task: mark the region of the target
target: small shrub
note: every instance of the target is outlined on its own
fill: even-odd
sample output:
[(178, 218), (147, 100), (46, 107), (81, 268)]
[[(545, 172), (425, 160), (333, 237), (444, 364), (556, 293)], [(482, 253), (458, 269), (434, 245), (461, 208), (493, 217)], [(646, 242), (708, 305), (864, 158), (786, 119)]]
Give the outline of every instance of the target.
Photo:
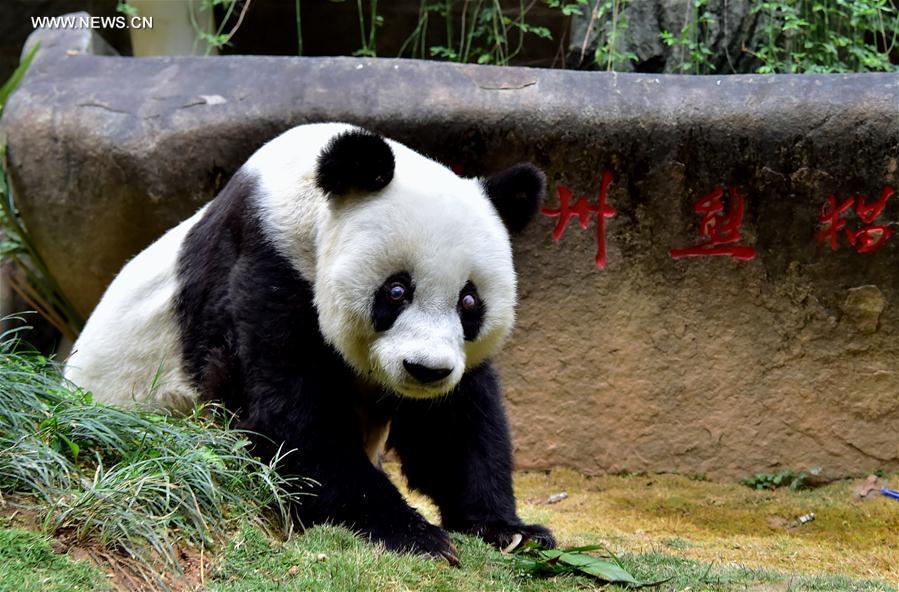
[(897, 70), (889, 59), (899, 36), (899, 12), (889, 0), (775, 0), (757, 2), (752, 11), (768, 17), (762, 31), (767, 41), (755, 54), (763, 63), (758, 73), (829, 73), (883, 71)]
[(771, 490), (786, 487), (793, 491), (811, 488), (820, 483), (819, 477), (821, 473), (821, 469), (816, 467), (809, 470), (797, 473), (792, 470), (788, 469), (775, 473), (759, 473), (753, 476), (742, 479), (739, 483), (758, 490)]

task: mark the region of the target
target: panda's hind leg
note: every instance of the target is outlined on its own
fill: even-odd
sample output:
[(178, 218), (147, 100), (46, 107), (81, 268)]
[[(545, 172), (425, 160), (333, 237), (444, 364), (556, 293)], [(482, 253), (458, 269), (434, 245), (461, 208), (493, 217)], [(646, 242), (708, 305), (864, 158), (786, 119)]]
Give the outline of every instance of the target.
[(466, 374), (453, 392), (441, 400), (402, 400), (393, 418), (388, 445), (397, 452), (410, 487), (431, 497), (440, 509), (443, 526), (449, 530), (474, 534), (502, 548), (514, 543), (516, 535), (546, 547), (555, 547), (555, 540), (551, 532), (542, 525), (526, 525), (517, 517), (512, 486), (512, 455), (508, 426), (502, 405), (500, 387), (495, 374), (489, 364), (484, 364)]

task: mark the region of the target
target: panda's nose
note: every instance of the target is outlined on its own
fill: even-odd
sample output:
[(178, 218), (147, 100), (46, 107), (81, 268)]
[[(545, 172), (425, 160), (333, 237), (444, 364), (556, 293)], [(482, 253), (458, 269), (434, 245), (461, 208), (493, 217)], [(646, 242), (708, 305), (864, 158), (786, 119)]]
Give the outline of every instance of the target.
[(447, 377), (452, 372), (452, 368), (434, 368), (404, 360), (403, 364), (408, 373), (421, 383), (426, 384), (435, 382)]

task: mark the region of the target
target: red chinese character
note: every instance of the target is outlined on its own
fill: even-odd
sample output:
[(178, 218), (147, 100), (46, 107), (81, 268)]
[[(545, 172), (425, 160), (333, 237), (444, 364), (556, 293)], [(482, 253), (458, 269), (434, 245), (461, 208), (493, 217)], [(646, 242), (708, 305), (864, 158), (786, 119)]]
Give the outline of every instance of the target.
[(739, 229), (743, 214), (743, 197), (737, 188), (732, 188), (729, 192), (730, 211), (726, 214), (722, 198), (725, 192), (724, 187), (717, 187), (709, 194), (703, 197), (694, 204), (694, 211), (703, 215), (700, 227), (700, 237), (706, 239), (703, 243), (694, 247), (675, 249), (670, 250), (672, 258), (677, 259), (687, 257), (710, 256), (728, 256), (740, 260), (753, 260), (756, 256), (755, 247), (733, 244), (740, 241), (741, 237)]
[(882, 214), (889, 199), (894, 193), (893, 187), (886, 186), (879, 200), (868, 203), (866, 196), (862, 195), (849, 197), (838, 206), (835, 196), (831, 195), (823, 207), (819, 220), (823, 227), (816, 235), (817, 243), (829, 242), (831, 249), (835, 251), (840, 247), (839, 234), (845, 227), (847, 222), (843, 217), (846, 212), (854, 206), (858, 217), (863, 223), (868, 225), (857, 230), (845, 229), (845, 234), (848, 242), (859, 253), (869, 253), (878, 250), (893, 233), (887, 225), (875, 225), (871, 224)]
[(842, 218), (843, 214), (854, 205), (854, 197), (851, 197), (838, 206), (837, 205), (835, 196), (831, 195), (822, 209), (819, 220), (824, 227), (816, 236), (816, 240), (819, 244), (828, 239), (832, 250), (837, 250), (839, 246), (839, 232), (846, 224), (846, 220)]
[(586, 197), (582, 196), (578, 197), (573, 207), (569, 205), (573, 192), (567, 187), (561, 185), (557, 186), (560, 204), (560, 208), (541, 208), (541, 212), (546, 216), (559, 218), (552, 235), (554, 240), (559, 241), (563, 235), (568, 223), (573, 217), (577, 216), (582, 230), (588, 227), (591, 214), (597, 214), (597, 251), (595, 261), (597, 268), (605, 269), (606, 259), (605, 234), (605, 219), (616, 216), (616, 211), (606, 203), (608, 189), (613, 180), (612, 173), (604, 170), (602, 177), (601, 186), (597, 205), (589, 204)]
[(867, 199), (864, 195), (860, 195), (856, 209), (857, 214), (861, 220), (867, 224), (871, 224), (883, 211), (889, 198), (893, 195), (894, 191), (892, 187), (885, 186), (880, 199), (869, 205)]
[(847, 238), (850, 244), (854, 247), (858, 253), (867, 253), (875, 251), (880, 248), (892, 233), (888, 227), (884, 226), (870, 226), (854, 232), (847, 231)]

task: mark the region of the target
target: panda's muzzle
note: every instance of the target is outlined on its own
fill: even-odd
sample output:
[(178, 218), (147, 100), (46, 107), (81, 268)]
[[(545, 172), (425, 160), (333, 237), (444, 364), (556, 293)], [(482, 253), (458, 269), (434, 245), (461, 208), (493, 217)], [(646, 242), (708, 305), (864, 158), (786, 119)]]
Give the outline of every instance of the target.
[(403, 365), (407, 372), (420, 383), (425, 384), (429, 384), (440, 381), (450, 375), (454, 369), (450, 368), (434, 368), (404, 360)]

